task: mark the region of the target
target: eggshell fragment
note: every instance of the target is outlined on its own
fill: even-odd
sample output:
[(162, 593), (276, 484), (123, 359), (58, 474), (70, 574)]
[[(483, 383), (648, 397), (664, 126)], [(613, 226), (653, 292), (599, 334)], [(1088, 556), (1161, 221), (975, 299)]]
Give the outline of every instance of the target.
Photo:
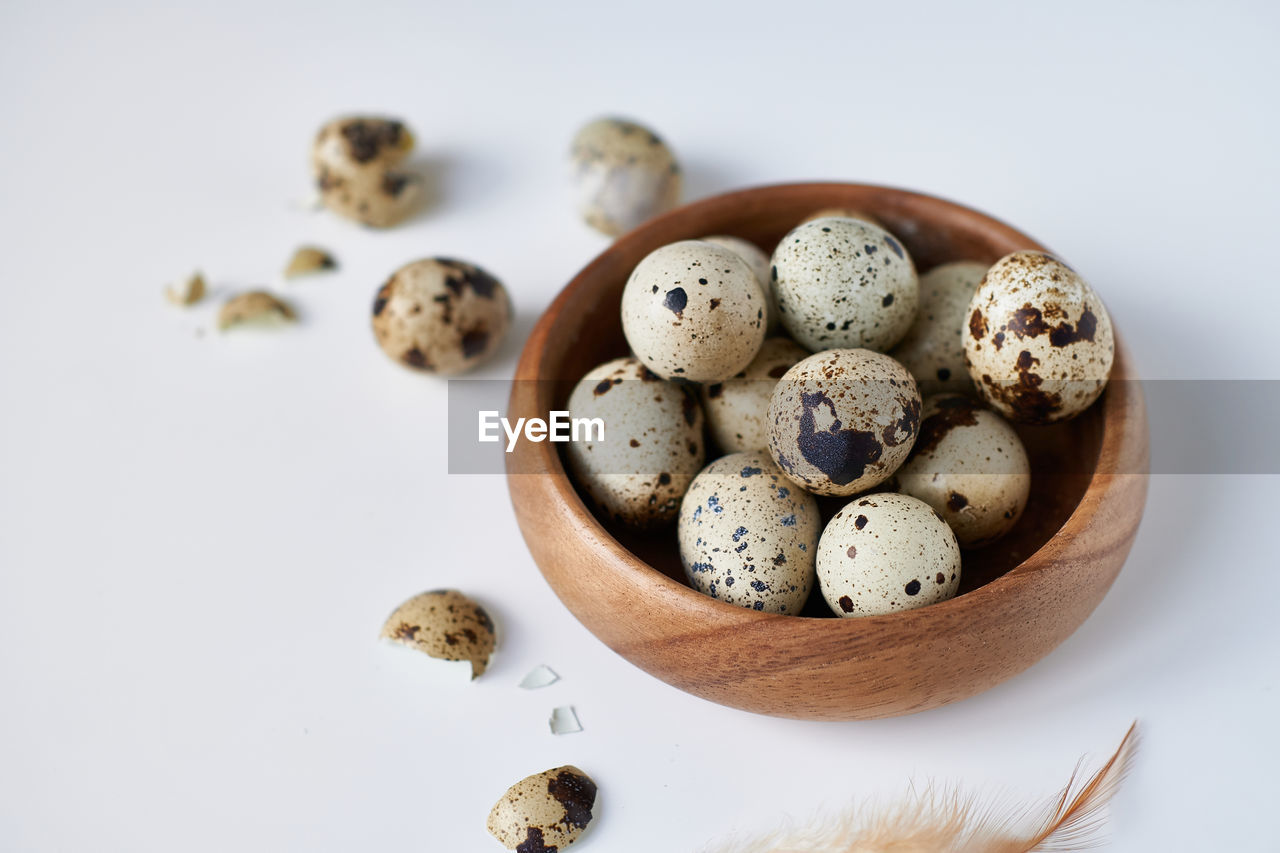
[(525, 853), (546, 853), (563, 848), (577, 841), (592, 820), (599, 789), (593, 780), (575, 766), (567, 765), (529, 776), (510, 787), (492, 808), (487, 821), (487, 830), (507, 848)]
[(1046, 424), (1070, 419), (1088, 408), (1104, 391), (1114, 358), (1114, 337), (1108, 312), (1096, 293), (1075, 271), (1056, 258), (1041, 252), (1021, 251), (1005, 256), (990, 268), (972, 298), (964, 343), (969, 373), (984, 398), (1005, 417), (1019, 423)]
[(382, 638), (420, 651), (431, 657), (449, 661), (470, 661), (473, 680), (484, 673), (496, 643), (494, 623), (483, 607), (456, 590), (434, 590), (417, 595), (401, 604), (386, 620), (380, 634)]
[(275, 323), (294, 320), (296, 316), (289, 304), (267, 292), (258, 290), (241, 293), (228, 300), (220, 309), (218, 319), (219, 328), (223, 330), (239, 325)]
[(298, 248), (291, 258), (284, 272), (284, 278), (292, 278), (305, 275), (324, 270), (332, 270), (337, 268), (337, 264), (332, 255), (325, 250), (314, 246), (304, 246)]
[(961, 573), (961, 553), (952, 530), (927, 504), (913, 497), (895, 494), (875, 494), (853, 500), (834, 516), (821, 535), (815, 569), (824, 599), (836, 615), (845, 617), (874, 616), (907, 610), (950, 599), (958, 591)]
[(988, 268), (987, 264), (970, 261), (958, 261), (937, 266), (920, 277), (920, 302), (915, 320), (902, 339), (890, 354), (912, 372), (922, 393), (926, 395), (946, 391), (962, 393), (973, 389), (965, 358), (964, 338), (969, 314), (969, 302)]
[(571, 146), (571, 165), (579, 212), (590, 226), (610, 236), (616, 236), (632, 229), (648, 219), (673, 207), (679, 202), (682, 183), (680, 170), (673, 153), (656, 133), (635, 122), (617, 118), (603, 118), (591, 122), (578, 131)]
[(1028, 456), (1016, 432), (1007, 422), (969, 396), (946, 394), (924, 399), (920, 432), (909, 459), (897, 473), (900, 491), (928, 503), (952, 528), (961, 547), (976, 547), (996, 541), (1013, 528), (1025, 507), (1029, 494), (1031, 477)]
[(768, 448), (768, 410), (773, 391), (779, 380), (790, 367), (809, 356), (808, 351), (786, 338), (772, 338), (766, 340), (749, 366), (730, 380), (702, 385), (700, 393), (711, 434), (721, 449), (727, 453)]
[(752, 270), (737, 253), (716, 244), (689, 240), (666, 245), (650, 253), (635, 267), (624, 288), (621, 306), (623, 331), (634, 353), (652, 372), (665, 379), (679, 378), (697, 382), (715, 382), (732, 377), (750, 364), (764, 339), (765, 298)]
[(188, 306), (196, 303), (203, 299), (206, 291), (206, 284), (202, 274), (197, 271), (176, 283), (167, 287), (165, 291), (166, 298), (175, 305)]

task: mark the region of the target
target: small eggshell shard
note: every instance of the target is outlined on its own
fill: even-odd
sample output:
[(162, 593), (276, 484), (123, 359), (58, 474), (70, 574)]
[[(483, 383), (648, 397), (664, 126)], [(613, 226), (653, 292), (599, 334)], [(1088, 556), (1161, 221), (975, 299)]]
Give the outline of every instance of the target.
[(822, 523), (816, 500), (785, 477), (765, 450), (729, 454), (713, 462), (695, 477), (681, 505), (678, 528), (678, 543), (686, 578), (694, 589), (729, 604), (770, 613), (798, 615), (814, 585), (814, 560)]
[(294, 253), (284, 271), (285, 278), (293, 278), (310, 274), (321, 271), (337, 269), (337, 264), (332, 255), (323, 249), (312, 246), (304, 246), (298, 248)]
[(841, 349), (817, 353), (796, 364), (782, 377), (772, 395), (769, 410), (769, 451), (787, 477), (816, 494), (849, 496), (869, 490), (888, 479), (906, 459), (919, 430), (921, 398), (910, 372), (889, 356), (863, 349)]
[(225, 330), (235, 326), (248, 325), (267, 325), (290, 321), (297, 317), (289, 304), (265, 291), (256, 290), (237, 294), (224, 303), (219, 312), (218, 323), (220, 329)]
[(173, 304), (183, 306), (190, 306), (202, 300), (206, 292), (206, 284), (202, 274), (198, 271), (167, 287), (165, 293), (167, 299)]
[(877, 616), (916, 608), (951, 599), (958, 591), (961, 573), (961, 553), (953, 531), (927, 504), (913, 497), (895, 494), (875, 494), (853, 500), (834, 516), (823, 531), (817, 552), (816, 571), (822, 595), (834, 613), (843, 617)]
[(578, 131), (571, 145), (571, 166), (579, 213), (590, 226), (610, 236), (618, 236), (679, 203), (682, 182), (680, 170), (673, 154), (660, 137), (641, 124), (618, 118), (603, 118), (591, 122)]
[(565, 444), (570, 472), (600, 513), (609, 518), (636, 528), (658, 527), (674, 521), (682, 497), (695, 474), (702, 468), (705, 455), (703, 436), (704, 416), (695, 392), (688, 386), (663, 381), (634, 357), (609, 361), (588, 372), (572, 391), (567, 405), (572, 418), (597, 419), (603, 426), (603, 440), (597, 430), (584, 430), (582, 438)]
[(953, 530), (961, 547), (970, 548), (990, 544), (1005, 535), (1016, 523), (1025, 508), (1030, 489), (1031, 473), (1027, 454), (1015, 430), (999, 416), (968, 396), (947, 394), (924, 399), (920, 432), (908, 460), (898, 472), (899, 491), (928, 503)]
[(1036, 251), (1019, 251), (1003, 257), (989, 269), (970, 302), (964, 344), (969, 373), (982, 396), (1004, 417), (1020, 423), (1045, 424), (1071, 419), (1089, 407), (1104, 391), (1114, 359), (1114, 337), (1108, 312), (1096, 293), (1076, 272), (1055, 257)]
[(623, 331), (634, 353), (652, 372), (665, 379), (677, 378), (698, 382), (715, 382), (730, 378), (747, 367), (758, 351), (765, 335), (765, 297), (749, 265), (735, 252), (711, 243), (690, 240), (670, 244), (654, 250), (635, 267), (624, 288), (621, 306)]
[(473, 680), (484, 673), (496, 644), (494, 623), (483, 607), (457, 590), (434, 590), (417, 595), (401, 604), (385, 622), (380, 635), (383, 639), (421, 651), (431, 657), (448, 661), (470, 661)]
[(903, 337), (915, 318), (920, 288), (913, 262), (903, 245), (892, 234), (868, 222), (845, 218), (822, 218), (800, 225), (785, 236), (774, 251), (771, 270), (772, 286), (784, 328), (797, 342), (813, 351), (843, 348), (864, 348), (885, 352)]
[(937, 266), (920, 277), (920, 301), (915, 320), (902, 339), (890, 354), (912, 372), (922, 393), (965, 392), (972, 388), (965, 358), (964, 342), (971, 299), (988, 268), (987, 264), (970, 261), (958, 261)]
[(372, 326), (379, 345), (389, 357), (410, 368), (440, 375), (455, 375), (481, 365), (496, 353), (510, 326), (512, 311), (507, 293), (500, 281), (478, 266), (446, 258), (429, 258), (410, 263), (396, 271), (377, 293), (372, 307)]
[(553, 709), (549, 722), (549, 727), (552, 734), (561, 735), (581, 732), (583, 728), (573, 706), (560, 706)]
[(768, 409), (773, 391), (779, 380), (790, 367), (809, 356), (809, 352), (788, 338), (768, 338), (746, 369), (733, 378), (720, 382), (703, 385), (700, 392), (704, 410), (713, 438), (724, 452), (764, 449), (768, 447)]
[(772, 291), (771, 282), (770, 256), (753, 243), (744, 239), (728, 235), (714, 235), (701, 238), (703, 241), (722, 246), (736, 253), (748, 264), (755, 276), (765, 297), (765, 322), (766, 334), (772, 333), (778, 326), (780, 317)]
[(557, 682), (560, 677), (551, 668), (545, 665), (539, 665), (527, 673), (519, 685), (522, 689), (541, 689)]
[(487, 821), (487, 831), (507, 848), (525, 853), (543, 853), (564, 848), (578, 840), (591, 821), (599, 791), (594, 781), (577, 767), (566, 765), (529, 776), (510, 787), (492, 808)]
[(354, 116), (333, 120), (320, 129), (313, 144), (311, 160), (317, 188), (323, 205), (344, 217), (372, 227), (383, 228), (399, 224), (415, 210), (422, 197), (420, 176), (397, 167), (407, 158), (414, 145), (413, 136), (401, 121), (382, 117)]
[(865, 222), (881, 227), (885, 227), (882, 221), (872, 213), (854, 208), (846, 207), (829, 207), (815, 211), (802, 220), (800, 224), (804, 224), (822, 218), (842, 218), (853, 219)]

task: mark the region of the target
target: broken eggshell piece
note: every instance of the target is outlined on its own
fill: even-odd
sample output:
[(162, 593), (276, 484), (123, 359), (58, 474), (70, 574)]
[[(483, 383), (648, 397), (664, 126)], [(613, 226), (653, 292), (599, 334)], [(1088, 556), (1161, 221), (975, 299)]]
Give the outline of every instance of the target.
[(265, 291), (256, 290), (238, 294), (227, 301), (220, 310), (218, 318), (219, 328), (223, 330), (239, 325), (256, 324), (265, 325), (295, 320), (296, 315), (290, 305)]
[(487, 612), (477, 603), (456, 590), (434, 590), (417, 595), (401, 604), (386, 621), (381, 632), (381, 638), (415, 649), (435, 658), (452, 661), (470, 661), (473, 679), (484, 673), (496, 644), (494, 624)]
[(561, 849), (577, 840), (591, 821), (597, 797), (597, 786), (591, 778), (574, 766), (566, 765), (529, 776), (510, 787), (492, 809), (487, 820), (487, 830), (508, 849), (524, 851), (551, 851)]

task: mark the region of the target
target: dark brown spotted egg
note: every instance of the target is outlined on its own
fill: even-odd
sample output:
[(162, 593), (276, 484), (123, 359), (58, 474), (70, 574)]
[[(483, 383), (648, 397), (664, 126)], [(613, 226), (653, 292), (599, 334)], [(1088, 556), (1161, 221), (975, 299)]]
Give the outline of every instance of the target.
[(1027, 504), (1031, 479), (1029, 459), (1019, 436), (1005, 420), (974, 399), (965, 395), (945, 394), (925, 398), (920, 432), (909, 459), (896, 474), (901, 492), (927, 502), (951, 526), (961, 547), (976, 547), (994, 542), (1013, 528)]
[(511, 786), (492, 808), (487, 821), (487, 830), (508, 849), (528, 853), (550, 853), (563, 849), (578, 840), (592, 820), (599, 790), (593, 780), (577, 767), (566, 765), (529, 776)]
[(920, 301), (916, 319), (903, 338), (890, 354), (912, 372), (923, 394), (969, 391), (972, 386), (965, 360), (964, 339), (969, 311), (969, 302), (988, 268), (987, 264), (969, 261), (960, 261), (939, 265), (920, 277)]
[(682, 497), (706, 458), (703, 437), (704, 416), (695, 393), (689, 386), (663, 381), (635, 358), (623, 358), (604, 363), (587, 373), (572, 392), (567, 405), (572, 419), (598, 420), (603, 426), (603, 440), (597, 430), (584, 428), (578, 439), (566, 445), (570, 472), (601, 514), (639, 529), (660, 526), (674, 521)]
[(489, 615), (480, 605), (456, 590), (435, 590), (417, 595), (401, 604), (384, 623), (381, 633), (383, 639), (415, 649), (435, 658), (452, 661), (470, 661), (473, 679), (483, 674), (496, 645), (495, 626)]
[(1096, 293), (1075, 271), (1056, 258), (1040, 252), (1022, 251), (1005, 256), (989, 269), (970, 302), (964, 342), (969, 373), (984, 398), (1005, 417), (1016, 422), (1044, 424), (1070, 419), (1089, 407), (1104, 391), (1114, 358), (1114, 338), (1108, 312)]
[(571, 167), (579, 212), (589, 225), (610, 236), (616, 236), (632, 229), (648, 219), (673, 207), (679, 202), (682, 183), (680, 169), (672, 152), (657, 134), (640, 124), (619, 118), (603, 118), (591, 122), (577, 132), (571, 147)]
[(489, 359), (498, 349), (509, 328), (512, 311), (506, 290), (496, 278), (475, 265), (445, 258), (430, 258), (413, 262), (401, 268), (378, 290), (372, 309), (372, 326), (379, 345), (393, 359), (411, 368), (441, 375), (453, 375), (472, 369)]
[(771, 277), (770, 256), (753, 243), (738, 237), (726, 235), (712, 235), (700, 239), (727, 248), (739, 255), (750, 266), (765, 297), (765, 325), (767, 334), (772, 333), (778, 326), (780, 317), (770, 283)]
[(853, 500), (836, 514), (822, 531), (815, 568), (822, 595), (833, 612), (842, 617), (876, 616), (912, 609), (953, 598), (958, 590), (961, 574), (961, 553), (954, 533), (929, 505), (911, 496), (895, 494), (875, 494)]
[(785, 477), (765, 450), (729, 454), (711, 463), (697, 475), (683, 499), (678, 524), (679, 549), (686, 576), (692, 588), (726, 603), (769, 613), (796, 614), (803, 608), (814, 583), (814, 562), (821, 523), (817, 501)]
[(764, 340), (766, 302), (762, 290), (748, 264), (735, 251), (703, 241), (689, 240), (666, 245), (651, 252), (635, 267), (624, 288), (621, 305), (622, 326), (628, 343), (638, 358), (659, 377), (714, 383), (735, 376), (752, 361)]
[(921, 398), (911, 374), (889, 356), (863, 349), (841, 349), (817, 353), (796, 364), (782, 377), (772, 394), (769, 409), (769, 451), (787, 476), (811, 492), (826, 495), (851, 495), (871, 489), (889, 478), (907, 458), (920, 426)]
[(401, 121), (379, 117), (356, 116), (337, 119), (323, 126), (317, 134), (312, 149), (311, 160), (317, 188), (323, 205), (344, 217), (372, 227), (384, 228), (397, 224), (411, 214), (421, 199), (421, 182), (418, 176), (402, 168), (414, 145), (413, 135)]
[(919, 286), (913, 262), (902, 244), (891, 233), (866, 221), (844, 218), (821, 218), (797, 226), (780, 241), (772, 257), (772, 286), (784, 328), (797, 342), (813, 351), (841, 348), (865, 348), (885, 352), (904, 336), (916, 316)]
[(790, 367), (809, 356), (809, 352), (787, 338), (779, 337), (765, 340), (756, 356), (748, 367), (731, 379), (701, 386), (701, 397), (710, 431), (718, 446), (725, 452), (764, 449), (768, 447), (768, 410), (773, 391), (778, 382)]

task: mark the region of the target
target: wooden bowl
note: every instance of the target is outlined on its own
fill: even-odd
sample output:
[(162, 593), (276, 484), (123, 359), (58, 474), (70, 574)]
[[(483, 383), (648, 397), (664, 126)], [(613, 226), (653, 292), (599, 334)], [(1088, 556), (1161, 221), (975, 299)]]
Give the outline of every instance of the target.
[[(678, 688), (724, 705), (775, 716), (832, 720), (865, 719), (914, 713), (975, 695), (1029, 667), (1069, 636), (1099, 603), (1120, 570), (1137, 530), (1146, 499), (1148, 435), (1142, 391), (1131, 378), (1128, 355), (1119, 341), (1109, 389), (1092, 408), (1067, 424), (1019, 429), (1032, 460), (1033, 482), (1029, 505), (1014, 532), (993, 546), (966, 553), (960, 595), (945, 603), (879, 617), (837, 619), (826, 613), (816, 589), (804, 616), (762, 614), (713, 600), (685, 585), (673, 528), (642, 534), (600, 523), (584, 503), (562, 465), (558, 444), (521, 442), (507, 459), (508, 483), (520, 527), (537, 565), (562, 602), (604, 643), (637, 666)], [(735, 234), (770, 250), (788, 230), (817, 208), (846, 206), (873, 213), (905, 243), (921, 272), (943, 262), (966, 259), (990, 262), (1014, 250), (1043, 248), (1028, 236), (979, 212), (934, 197), (882, 187), (844, 184), (796, 184), (749, 189), (693, 203), (657, 218), (619, 239), (578, 274), (545, 312), (528, 339), (517, 369), (507, 417), (546, 417), (549, 410), (563, 408), (574, 383), (594, 365), (627, 353), (619, 316), (620, 293), (631, 270), (647, 253), (669, 242), (712, 234)]]

